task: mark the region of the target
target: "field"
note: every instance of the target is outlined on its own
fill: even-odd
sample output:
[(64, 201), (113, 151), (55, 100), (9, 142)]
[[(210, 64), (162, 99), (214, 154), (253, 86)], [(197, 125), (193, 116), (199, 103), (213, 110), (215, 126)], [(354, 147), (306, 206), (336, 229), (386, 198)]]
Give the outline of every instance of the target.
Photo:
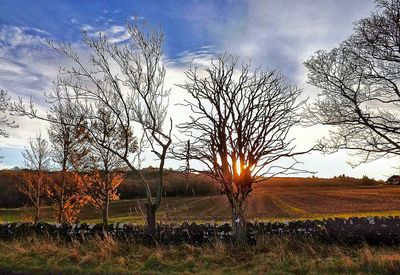
[[(393, 216), (400, 215), (400, 187), (396, 186), (376, 184), (364, 184), (358, 181), (344, 183), (339, 181), (304, 178), (278, 178), (264, 184), (256, 186), (248, 200), (247, 213), (249, 220), (278, 220), (301, 219), (318, 219), (332, 217), (367, 216)], [(164, 222), (198, 221), (202, 222), (223, 221), (229, 221), (229, 209), (225, 195), (216, 195), (212, 196), (168, 197), (163, 199), (158, 215), (159, 221)], [(122, 200), (112, 202), (110, 210), (111, 222), (125, 222), (144, 223), (144, 198), (135, 200)], [(27, 208), (16, 208), (12, 209), (0, 209), (0, 218), (2, 222), (20, 221), (29, 219), (31, 209)], [(85, 207), (79, 217), (81, 222), (95, 223), (100, 222), (99, 215), (90, 207)], [(51, 207), (46, 207), (43, 211), (45, 221), (52, 221), (54, 214)]]

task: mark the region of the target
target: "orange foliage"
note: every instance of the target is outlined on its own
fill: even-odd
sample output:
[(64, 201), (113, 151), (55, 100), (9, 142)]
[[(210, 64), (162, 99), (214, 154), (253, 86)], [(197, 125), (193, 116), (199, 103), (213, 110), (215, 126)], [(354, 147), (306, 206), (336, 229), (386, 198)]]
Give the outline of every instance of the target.
[(64, 186), (62, 186), (62, 182), (63, 172), (57, 172), (54, 177), (54, 181), (51, 190), (52, 194), (52, 198), (56, 212), (57, 216), (61, 216), (61, 222), (69, 222), (67, 223), (75, 222), (81, 210), (90, 200), (90, 196), (87, 195), (89, 186), (89, 181), (88, 176), (80, 174), (76, 172), (65, 172)]
[(125, 174), (121, 172), (111, 172), (107, 173), (98, 170), (94, 170), (90, 176), (90, 186), (89, 190), (90, 198), (90, 203), (100, 212), (104, 211), (106, 204), (107, 200), (110, 201), (119, 199), (119, 195), (117, 192), (117, 187), (123, 182), (125, 178)]

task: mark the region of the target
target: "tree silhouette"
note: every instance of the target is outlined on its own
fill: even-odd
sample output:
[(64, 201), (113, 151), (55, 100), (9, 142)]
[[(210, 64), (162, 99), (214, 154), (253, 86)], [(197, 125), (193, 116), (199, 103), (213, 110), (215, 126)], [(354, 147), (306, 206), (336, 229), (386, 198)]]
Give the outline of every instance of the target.
[(308, 118), (310, 124), (320, 124), (333, 126), (329, 136), (319, 142), (327, 152), (334, 152), (340, 149), (349, 149), (353, 151), (355, 157), (350, 164), (354, 166), (386, 156), (400, 156), (400, 115), (399, 111), (400, 101), (399, 83), (400, 75), (400, 0), (379, 0), (375, 10), (369, 18), (362, 19), (356, 23), (354, 35), (330, 51), (317, 51), (305, 64), (308, 70), (309, 82), (320, 89), (317, 99), (308, 109)]
[[(192, 99), (184, 102), (191, 111), (190, 121), (181, 125), (180, 128), (191, 137), (190, 148), (190, 159), (199, 161), (208, 167), (207, 172), (221, 184), (222, 191), (226, 194), (231, 208), (233, 231), (237, 240), (243, 240), (246, 233), (245, 206), (247, 198), (251, 191), (254, 183), (264, 181), (277, 174), (295, 172), (294, 166), (297, 162), (293, 157), (306, 152), (294, 152), (293, 140), (288, 138), (289, 130), (299, 123), (300, 119), (297, 113), (303, 102), (296, 102), (301, 91), (295, 86), (288, 84), (285, 78), (277, 71), (264, 72), (259, 69), (250, 72), (250, 65), (245, 63), (238, 65), (237, 60), (231, 56), (220, 56), (216, 61), (212, 61), (211, 65), (205, 68), (203, 74), (198, 73), (197, 68), (192, 68), (186, 72), (187, 82), (181, 86), (191, 95)], [(292, 158), (293, 162), (287, 166), (278, 162), (283, 158)], [(181, 155), (182, 160), (188, 157), (186, 150), (182, 150)]]

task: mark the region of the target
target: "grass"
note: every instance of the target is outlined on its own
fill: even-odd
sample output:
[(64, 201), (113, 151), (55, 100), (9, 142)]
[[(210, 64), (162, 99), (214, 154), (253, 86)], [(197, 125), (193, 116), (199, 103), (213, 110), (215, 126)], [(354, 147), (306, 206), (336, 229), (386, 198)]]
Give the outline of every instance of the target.
[(323, 244), (308, 240), (302, 240), (285, 237), (278, 238), (274, 237), (260, 239), (255, 246), (234, 247), (230, 245), (217, 242), (212, 244), (199, 247), (189, 245), (167, 246), (145, 246), (137, 244), (117, 242), (111, 239), (98, 239), (82, 243), (68, 243), (56, 240), (50, 240), (37, 237), (30, 240), (18, 240), (7, 242), (0, 242), (0, 271), (8, 271), (33, 273), (94, 274), (157, 274), (161, 273), (176, 274), (211, 274), (334, 274), (395, 274), (400, 272), (400, 249), (396, 247), (376, 247), (364, 245), (353, 247)]

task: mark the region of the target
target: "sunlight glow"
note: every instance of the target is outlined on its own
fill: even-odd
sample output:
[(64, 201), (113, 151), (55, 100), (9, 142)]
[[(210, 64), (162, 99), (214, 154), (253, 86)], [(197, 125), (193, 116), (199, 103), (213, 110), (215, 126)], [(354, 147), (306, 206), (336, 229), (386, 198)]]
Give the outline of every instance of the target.
[(241, 169), (240, 160), (236, 161), (236, 166), (237, 174), (240, 175), (241, 173)]

